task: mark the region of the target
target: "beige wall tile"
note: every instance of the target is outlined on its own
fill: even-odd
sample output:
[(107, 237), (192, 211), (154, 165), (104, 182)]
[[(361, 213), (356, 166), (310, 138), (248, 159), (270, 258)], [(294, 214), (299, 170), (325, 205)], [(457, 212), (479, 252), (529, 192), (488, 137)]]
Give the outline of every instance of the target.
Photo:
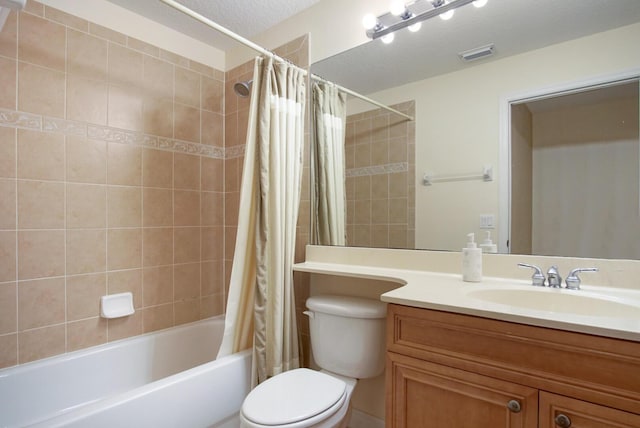
[(202, 245), (201, 255), (203, 260), (223, 260), (224, 242), (223, 227), (202, 227), (201, 235)]
[(133, 295), (133, 300), (134, 308), (138, 308), (142, 307), (142, 269), (129, 269), (131, 270), (113, 271), (107, 272), (107, 294), (115, 294), (127, 292), (131, 292)]
[[(387, 199), (389, 196), (389, 174), (380, 174), (371, 176), (371, 199)], [(356, 194), (356, 198), (368, 198), (368, 195), (360, 194)]]
[(0, 127), (0, 177), (7, 178), (11, 178), (16, 177), (17, 143), (17, 133), (15, 129), (4, 127)]
[(13, 59), (17, 58), (17, 12), (11, 10), (0, 33), (0, 55)]
[(55, 134), (36, 131), (24, 130), (18, 130), (17, 144), (18, 156), (17, 170), (19, 178), (49, 180), (63, 180), (65, 176), (64, 165), (65, 151), (64, 136)]
[(18, 278), (22, 280), (39, 278), (60, 276), (65, 274), (65, 250), (64, 231), (59, 230), (51, 231), (46, 231), (18, 231)]
[(6, 282), (4, 283), (0, 283), (0, 335), (17, 332), (17, 286), (15, 282)]
[(407, 198), (395, 198), (393, 199), (389, 199), (389, 222), (392, 224), (407, 224)]
[(65, 281), (64, 277), (59, 277), (28, 281), (21, 281), (18, 286), (18, 327), (20, 331), (62, 323), (65, 321)]
[(159, 48), (157, 47), (137, 39), (131, 37), (127, 37), (127, 45), (131, 48), (145, 53), (156, 57), (160, 56), (159, 55)]
[(108, 42), (97, 37), (79, 31), (67, 30), (67, 72), (71, 75), (76, 75), (93, 80), (106, 81), (107, 77)]
[(68, 230), (66, 233), (66, 274), (71, 275), (87, 273), (104, 272), (106, 265), (106, 232), (103, 228), (102, 230)]
[(201, 109), (201, 117), (202, 121), (201, 126), (201, 143), (218, 147), (224, 147), (224, 140), (223, 115), (218, 113), (209, 112)]
[(146, 308), (142, 309), (143, 321), (143, 330), (145, 333), (162, 329), (168, 328), (174, 325), (173, 316), (173, 303)]
[(173, 213), (172, 209), (173, 203), (173, 193), (171, 189), (149, 188), (144, 188), (143, 193), (143, 226), (147, 227), (151, 226), (155, 227), (160, 226), (173, 226)]
[[(218, 256), (223, 255), (225, 260), (233, 261), (237, 231), (237, 227), (228, 227), (228, 226), (223, 229), (224, 246), (220, 249), (220, 243), (214, 241), (219, 238), (215, 237), (216, 232), (213, 230), (213, 236), (211, 235), (211, 231), (207, 231), (203, 230), (202, 240), (204, 246), (206, 243), (208, 252), (203, 248), (203, 260), (209, 260), (214, 259)], [(228, 281), (224, 283), (228, 285)]]
[(67, 277), (66, 292), (66, 302), (67, 320), (69, 321), (98, 316), (100, 311), (100, 297), (106, 294), (106, 273), (98, 273), (100, 274), (79, 275)]
[(195, 298), (193, 299), (176, 302), (174, 303), (175, 325), (179, 325), (196, 321), (200, 319), (200, 298)]
[(27, 63), (20, 62), (18, 66), (19, 73), (18, 84), (18, 109), (22, 111), (56, 117), (63, 118), (65, 113), (65, 73)]
[(0, 368), (9, 367), (17, 364), (17, 334), (9, 334), (5, 335), (0, 335)]
[(76, 182), (102, 184), (106, 182), (107, 146), (104, 141), (91, 140), (81, 137), (68, 136), (66, 139), (66, 177), (67, 181)]
[(115, 43), (109, 43), (108, 62), (108, 69), (109, 81), (112, 83), (129, 87), (140, 86), (143, 82), (143, 54)]
[(241, 167), (239, 163), (241, 158), (236, 158), (232, 159), (227, 159), (225, 162), (225, 167), (224, 182), (225, 192), (236, 192), (240, 190), (240, 171)]
[(123, 34), (110, 29), (91, 22), (89, 22), (89, 33), (116, 43), (120, 45), (125, 45), (127, 41), (127, 36)]
[(88, 32), (88, 21), (54, 8), (45, 5), (45, 12), (44, 16), (48, 19), (55, 21), (59, 23), (67, 26), (84, 32)]
[(109, 143), (107, 148), (108, 152), (108, 162), (107, 179), (109, 184), (137, 186), (141, 185), (142, 175), (142, 149), (139, 147), (116, 143)]
[(139, 89), (131, 87), (120, 86), (109, 84), (108, 89), (108, 113), (107, 122), (108, 126), (134, 131), (143, 131), (144, 127), (143, 118), (143, 97), (142, 93)]
[(173, 194), (174, 225), (179, 226), (200, 226), (200, 215), (201, 209), (200, 192), (196, 191), (179, 190), (175, 190)]
[(107, 320), (97, 317), (78, 321), (67, 323), (67, 352), (81, 349), (102, 344), (107, 342)]
[(174, 138), (181, 140), (200, 143), (200, 110), (196, 108), (178, 104), (174, 104)]
[(371, 200), (355, 200), (355, 211), (354, 224), (371, 224)]
[(196, 72), (179, 67), (175, 67), (175, 97), (174, 95), (175, 102), (200, 109), (200, 98), (201, 94), (200, 81), (201, 76)]
[(143, 268), (143, 306), (153, 306), (165, 303), (170, 303), (173, 299), (173, 266), (157, 266), (159, 267)]
[(142, 190), (140, 187), (116, 186), (108, 186), (107, 209), (108, 227), (138, 227), (142, 225)]
[(407, 229), (406, 225), (393, 225), (393, 224), (389, 226), (389, 246), (392, 248), (407, 248)]
[(143, 149), (143, 186), (170, 188), (173, 186), (173, 153), (159, 150), (149, 149)]
[(108, 261), (107, 266), (109, 270), (115, 270), (137, 268), (141, 267), (142, 263), (142, 230), (139, 228), (131, 228), (127, 229), (108, 229)]
[(16, 229), (16, 201), (17, 183), (15, 179), (0, 179), (0, 229)]
[(66, 106), (67, 110), (66, 119), (103, 125), (107, 125), (107, 107), (108, 103), (107, 90), (107, 85), (104, 81), (100, 81), (72, 75), (67, 76)]
[(222, 293), (223, 291), (224, 269), (224, 262), (221, 260), (216, 260), (214, 261), (205, 261), (201, 263), (201, 296)]
[(19, 335), (18, 360), (20, 364), (63, 353), (65, 352), (65, 325), (59, 325), (20, 332)]
[(12, 110), (16, 108), (17, 97), (16, 96), (16, 77), (17, 63), (15, 59), (11, 59), (0, 57), (0, 74), (2, 77), (2, 85), (0, 85), (0, 108), (10, 109)]
[(19, 14), (18, 56), (20, 60), (64, 72), (65, 70), (65, 58), (66, 30), (64, 26), (36, 16), (24, 13)]
[(180, 189), (200, 190), (200, 157), (197, 156), (174, 153), (174, 188)]
[(66, 224), (67, 228), (102, 228), (106, 227), (106, 186), (102, 185), (84, 184), (66, 184), (66, 197), (67, 201), (66, 208)]
[(174, 66), (171, 64), (165, 61), (145, 55), (143, 60), (144, 66), (144, 86), (148, 96), (155, 98), (166, 98), (173, 99), (174, 92), (172, 82), (174, 82)]
[(224, 194), (221, 192), (201, 192), (201, 224), (204, 226), (213, 226), (215, 225), (220, 226), (224, 224)]
[(40, 181), (32, 181), (18, 180), (18, 228), (23, 229), (60, 229), (64, 228), (65, 211), (64, 210), (64, 198), (65, 192), (63, 183)]
[(111, 341), (118, 340), (143, 333), (142, 324), (143, 317), (141, 312), (137, 312), (129, 316), (121, 318), (108, 320), (108, 340)]
[(14, 231), (0, 231), (0, 282), (11, 281), (16, 281), (16, 253), (17, 233)]
[(143, 266), (147, 267), (173, 264), (173, 228), (167, 227), (169, 228), (143, 228)]
[(233, 113), (225, 115), (224, 120), (225, 143), (225, 147), (232, 147), (244, 143), (240, 141), (238, 135), (238, 116), (237, 112), (233, 112)]
[(174, 230), (174, 263), (183, 263), (196, 262), (200, 261), (201, 248), (200, 239), (200, 227), (176, 227)]
[(223, 82), (212, 78), (202, 77), (202, 82), (201, 86), (202, 94), (202, 109), (217, 113), (224, 113), (224, 86)]
[(208, 158), (202, 157), (202, 169), (201, 178), (202, 190), (222, 192), (225, 191), (224, 186), (224, 161), (220, 159)]
[(239, 212), (239, 192), (226, 192), (225, 195), (225, 226), (237, 226), (238, 222)]
[(371, 201), (371, 223), (380, 225), (381, 224), (389, 224), (389, 203), (388, 199), (375, 199)]
[(200, 319), (203, 319), (223, 314), (224, 312), (224, 303), (226, 300), (224, 295), (212, 295), (201, 298), (201, 308)]
[(150, 134), (168, 138), (173, 138), (174, 134), (174, 122), (173, 99), (168, 97), (153, 97), (147, 95), (143, 101), (143, 126), (144, 132)]
[(179, 264), (174, 266), (174, 291), (173, 300), (185, 300), (200, 297), (200, 288), (201, 282), (200, 273), (200, 263), (195, 263)]

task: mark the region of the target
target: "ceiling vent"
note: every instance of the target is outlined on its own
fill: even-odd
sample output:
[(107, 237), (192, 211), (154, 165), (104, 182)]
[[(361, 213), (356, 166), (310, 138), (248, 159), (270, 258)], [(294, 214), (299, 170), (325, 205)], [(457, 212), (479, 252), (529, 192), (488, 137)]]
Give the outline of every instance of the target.
[(494, 51), (494, 44), (489, 44), (484, 46), (479, 47), (465, 51), (458, 54), (461, 59), (466, 62), (474, 61), (489, 56), (493, 55)]

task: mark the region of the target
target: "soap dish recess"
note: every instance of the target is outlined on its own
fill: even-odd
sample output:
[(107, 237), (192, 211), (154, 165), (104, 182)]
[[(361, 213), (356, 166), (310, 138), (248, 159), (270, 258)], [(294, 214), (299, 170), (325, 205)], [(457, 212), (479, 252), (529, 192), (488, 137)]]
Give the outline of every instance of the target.
[(107, 295), (101, 297), (101, 317), (109, 319), (122, 317), (130, 315), (135, 312), (133, 305), (133, 297), (131, 292), (126, 292), (117, 294)]

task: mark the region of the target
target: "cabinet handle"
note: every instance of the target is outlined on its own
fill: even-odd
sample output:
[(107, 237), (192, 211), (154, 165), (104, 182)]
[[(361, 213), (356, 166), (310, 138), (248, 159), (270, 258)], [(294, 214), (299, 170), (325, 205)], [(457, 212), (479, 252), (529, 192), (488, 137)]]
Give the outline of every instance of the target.
[(560, 413), (555, 417), (555, 421), (556, 425), (562, 428), (570, 428), (572, 423), (570, 418), (564, 414)]
[(508, 409), (512, 412), (517, 413), (519, 413), (521, 410), (521, 403), (516, 400), (510, 400), (507, 404)]

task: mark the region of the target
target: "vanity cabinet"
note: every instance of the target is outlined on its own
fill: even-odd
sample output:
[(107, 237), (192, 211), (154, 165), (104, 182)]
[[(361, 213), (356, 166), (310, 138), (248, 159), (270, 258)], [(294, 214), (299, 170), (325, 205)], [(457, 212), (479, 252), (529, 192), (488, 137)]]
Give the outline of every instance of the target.
[(547, 428), (569, 427), (578, 428), (640, 428), (640, 343), (432, 310), (389, 304), (387, 323), (386, 422), (388, 428), (422, 428), (437, 427), (466, 428), (534, 427)]

